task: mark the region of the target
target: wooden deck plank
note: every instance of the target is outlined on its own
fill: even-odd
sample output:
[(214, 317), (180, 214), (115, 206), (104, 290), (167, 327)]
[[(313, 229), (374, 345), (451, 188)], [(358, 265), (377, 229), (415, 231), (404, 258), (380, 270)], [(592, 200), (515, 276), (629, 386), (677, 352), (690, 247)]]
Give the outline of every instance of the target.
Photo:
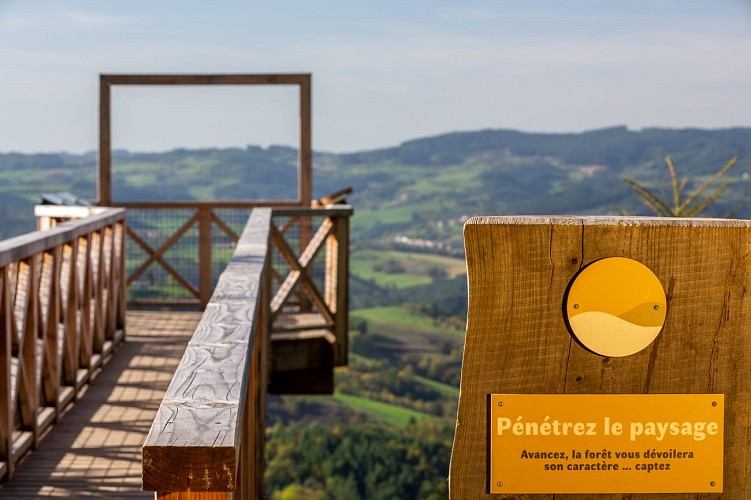
[(163, 312), (130, 311), (127, 317), (127, 339), (104, 369), (91, 383), (84, 394), (42, 441), (39, 449), (33, 451), (19, 467), (13, 480), (0, 486), (0, 498), (66, 497), (153, 498), (153, 493), (141, 491), (141, 448), (178, 363), (200, 318), (200, 312), (175, 311)]

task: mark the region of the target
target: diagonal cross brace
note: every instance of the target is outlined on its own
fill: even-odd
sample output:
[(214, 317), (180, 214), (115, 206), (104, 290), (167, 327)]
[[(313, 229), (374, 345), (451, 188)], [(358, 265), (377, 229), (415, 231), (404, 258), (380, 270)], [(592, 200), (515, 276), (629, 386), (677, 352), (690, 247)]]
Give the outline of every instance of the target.
[(280, 253), (290, 266), (290, 271), (271, 302), (271, 311), (272, 321), (277, 317), (290, 293), (298, 283), (302, 285), (327, 322), (334, 323), (333, 314), (313, 282), (308, 272), (308, 268), (315, 258), (335, 226), (330, 218), (326, 218), (319, 228), (298, 259), (284, 238), (282, 233), (272, 224), (271, 228), (272, 238)]
[(130, 275), (127, 280), (128, 286), (134, 281), (154, 262), (158, 263), (193, 295), (198, 298), (199, 294), (198, 290), (172, 267), (162, 256), (198, 219), (197, 213), (186, 222), (175, 234), (156, 251), (147, 244), (144, 240), (128, 227), (127, 230), (128, 235), (142, 248), (149, 254), (149, 258)]

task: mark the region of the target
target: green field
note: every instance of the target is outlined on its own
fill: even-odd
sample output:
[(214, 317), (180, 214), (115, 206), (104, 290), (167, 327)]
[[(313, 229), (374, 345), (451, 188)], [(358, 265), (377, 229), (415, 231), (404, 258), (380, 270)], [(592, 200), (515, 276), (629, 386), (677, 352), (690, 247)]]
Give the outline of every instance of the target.
[(438, 255), (410, 252), (387, 250), (365, 249), (355, 249), (352, 253), (350, 264), (352, 274), (364, 280), (373, 280), (378, 286), (392, 286), (398, 288), (407, 288), (413, 286), (430, 284), (433, 278), (430, 274), (436, 270), (445, 273), (447, 277), (452, 278), (466, 273), (465, 263), (463, 259)]
[(430, 418), (430, 415), (420, 412), (378, 401), (363, 398), (347, 394), (337, 393), (331, 397), (356, 411), (367, 414), (376, 419), (400, 428), (405, 428), (412, 421), (416, 421), (425, 418)]
[(413, 214), (417, 212), (429, 211), (436, 207), (433, 203), (426, 202), (406, 205), (402, 204), (397, 204), (374, 211), (361, 210), (357, 212), (353, 218), (352, 225), (361, 230), (369, 229), (378, 224), (384, 225), (397, 224), (409, 224), (413, 219)]
[(415, 375), (415, 378), (421, 382), (429, 386), (445, 395), (453, 397), (458, 397), (460, 392), (458, 388), (453, 386), (436, 381), (430, 379), (419, 375)]
[(443, 169), (434, 175), (417, 179), (407, 189), (421, 196), (432, 195), (442, 196), (454, 194), (459, 191), (464, 192), (470, 192), (482, 188), (482, 183), (480, 175), (483, 169), (482, 165), (463, 164), (444, 167)]
[(388, 307), (379, 307), (360, 309), (351, 312), (352, 318), (360, 318), (365, 320), (378, 326), (380, 330), (402, 330), (413, 331), (417, 333), (462, 334), (463, 330), (456, 330), (438, 326), (433, 321), (430, 317), (412, 313), (406, 308), (399, 306), (390, 306)]

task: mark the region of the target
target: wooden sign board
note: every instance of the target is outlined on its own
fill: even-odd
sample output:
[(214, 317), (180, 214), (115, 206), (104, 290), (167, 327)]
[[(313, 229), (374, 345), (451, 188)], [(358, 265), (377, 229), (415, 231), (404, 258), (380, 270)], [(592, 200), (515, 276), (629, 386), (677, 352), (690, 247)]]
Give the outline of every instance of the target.
[(530, 395), (505, 394), (490, 396), (490, 492), (502, 494), (517, 493), (610, 493), (617, 487), (620, 493), (722, 492), (724, 400), (723, 395)]
[[(469, 289), (468, 314), (456, 430), (449, 475), (450, 498), (458, 499), (491, 498), (491, 484), (488, 395), (493, 394), (724, 394), (723, 478), (715, 483), (723, 485), (723, 498), (751, 499), (751, 433), (749, 429), (751, 397), (751, 296), (748, 292), (751, 269), (751, 222), (735, 220), (646, 218), (561, 217), (486, 217), (470, 219), (464, 227)], [(573, 278), (588, 264), (608, 257), (623, 257), (640, 262), (655, 274), (665, 292), (667, 312), (664, 326), (652, 343), (636, 353), (621, 357), (603, 356), (583, 347), (570, 333), (564, 319), (564, 298)], [(611, 493), (632, 491), (626, 482), (612, 481)], [(696, 495), (676, 492), (672, 495), (656, 494), (654, 498), (687, 499)], [(503, 498), (523, 498), (525, 493), (506, 493)], [(553, 499), (552, 493), (537, 498)]]

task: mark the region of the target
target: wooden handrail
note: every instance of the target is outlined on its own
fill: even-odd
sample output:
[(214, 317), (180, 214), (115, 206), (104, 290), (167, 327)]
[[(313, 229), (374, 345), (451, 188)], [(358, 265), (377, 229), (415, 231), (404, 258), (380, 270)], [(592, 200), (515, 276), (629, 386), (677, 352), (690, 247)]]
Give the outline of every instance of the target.
[(265, 401), (267, 368), (269, 243), (272, 209), (262, 208), (253, 211), (237, 244), (234, 256), (223, 273), (171, 382), (143, 447), (143, 489), (156, 492), (158, 498), (261, 498)]
[(316, 216), (339, 217), (351, 216), (353, 213), (353, 208), (349, 205), (327, 205), (329, 206), (315, 207), (284, 207), (274, 208), (273, 212), (275, 216), (285, 217)]
[(0, 242), (0, 267), (5, 266), (10, 263), (21, 260), (48, 250), (92, 232), (125, 220), (125, 209), (105, 209), (99, 213), (84, 218), (62, 223), (54, 228), (41, 232), (35, 232), (29, 233), (5, 240)]
[(111, 203), (111, 206), (120, 207), (131, 209), (135, 208), (142, 209), (199, 209), (203, 208), (218, 209), (247, 209), (269, 207), (282, 207), (295, 206), (300, 203), (293, 200), (264, 200), (248, 201), (237, 200), (233, 201), (180, 201), (158, 202), (134, 202), (116, 201)]
[(29, 449), (38, 445), (44, 431), (61, 416), (68, 404), (75, 400), (82, 386), (89, 381), (124, 337), (125, 319), (125, 209), (105, 209), (92, 216), (60, 224), (52, 229), (28, 234), (0, 242), (0, 477), (11, 479), (17, 463)]

